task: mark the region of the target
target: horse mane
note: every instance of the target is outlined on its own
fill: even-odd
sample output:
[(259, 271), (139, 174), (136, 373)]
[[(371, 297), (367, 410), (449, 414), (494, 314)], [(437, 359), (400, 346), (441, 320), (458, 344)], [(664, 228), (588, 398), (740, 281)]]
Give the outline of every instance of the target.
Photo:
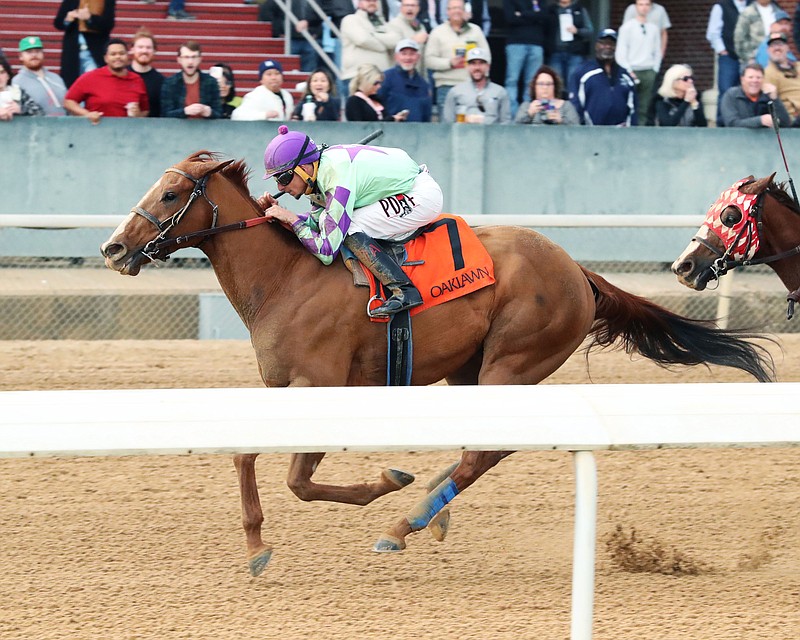
[[(255, 203), (255, 200), (250, 193), (248, 186), (248, 182), (251, 172), (243, 160), (237, 160), (222, 169), (220, 173), (226, 177), (243, 195)], [(196, 163), (215, 162), (222, 159), (223, 154), (206, 150), (196, 151), (184, 161), (190, 163)]]
[(766, 191), (780, 204), (791, 210), (795, 215), (800, 215), (800, 208), (791, 195), (787, 192), (787, 182), (777, 183), (772, 181), (767, 187)]

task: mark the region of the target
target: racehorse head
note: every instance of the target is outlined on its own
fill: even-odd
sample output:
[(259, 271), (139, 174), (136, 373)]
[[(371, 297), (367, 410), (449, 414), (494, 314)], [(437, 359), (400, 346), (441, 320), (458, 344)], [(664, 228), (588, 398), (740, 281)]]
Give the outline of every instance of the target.
[(676, 259), (671, 268), (681, 283), (690, 288), (700, 291), (706, 288), (709, 281), (723, 275), (728, 269), (748, 263), (762, 248), (764, 242), (762, 218), (765, 195), (770, 187), (777, 188), (773, 183), (774, 174), (756, 181), (752, 175), (737, 182), (724, 192), (709, 209), (702, 225), (682, 254)]
[(195, 238), (185, 238), (187, 234), (217, 227), (219, 207), (210, 196), (208, 191), (213, 177), (220, 172), (230, 175), (238, 184), (239, 190), (246, 190), (247, 171), (243, 163), (231, 160), (219, 161), (217, 155), (206, 151), (199, 151), (166, 171), (144, 196), (101, 248), (107, 266), (124, 275), (137, 275), (142, 265), (154, 260), (165, 260), (171, 252), (180, 247), (196, 246), (203, 240), (202, 236)]

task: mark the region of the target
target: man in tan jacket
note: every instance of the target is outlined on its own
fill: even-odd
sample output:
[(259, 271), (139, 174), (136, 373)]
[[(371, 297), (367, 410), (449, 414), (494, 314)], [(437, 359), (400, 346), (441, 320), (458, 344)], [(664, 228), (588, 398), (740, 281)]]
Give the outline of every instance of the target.
[(443, 114), (445, 101), (448, 91), (455, 85), (470, 79), (466, 64), (466, 52), (472, 48), (479, 47), (485, 51), (489, 51), (489, 45), (480, 27), (467, 21), (464, 4), (464, 0), (449, 0), (447, 6), (448, 21), (433, 29), (426, 45), (424, 60), (426, 69), (432, 71), (436, 90), (436, 102), (439, 114)]
[(357, 12), (343, 18), (341, 25), (341, 35), (343, 48), (342, 59), (342, 80), (351, 80), (355, 75), (360, 64), (373, 64), (383, 71), (393, 65), (393, 53), (394, 47), (401, 38), (397, 33), (389, 30), (379, 11), (379, 0), (359, 0)]
[(764, 81), (775, 86), (778, 97), (786, 108), (793, 122), (792, 126), (800, 126), (800, 62), (792, 62), (789, 58), (790, 51), (787, 34), (780, 32), (774, 32), (769, 35), (768, 46), (769, 63), (765, 69), (764, 76)]
[(424, 24), (419, 19), (420, 7), (419, 0), (401, 0), (398, 15), (388, 22), (387, 29), (397, 34), (401, 40), (409, 39), (417, 42), (420, 58), (416, 68), (419, 73), (424, 75), (424, 48), (429, 36), (429, 34)]

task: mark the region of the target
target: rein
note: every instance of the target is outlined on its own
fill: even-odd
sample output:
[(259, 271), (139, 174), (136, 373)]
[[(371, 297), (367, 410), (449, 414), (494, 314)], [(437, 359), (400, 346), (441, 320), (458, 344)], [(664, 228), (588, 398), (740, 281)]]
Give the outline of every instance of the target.
[[(138, 206), (133, 208), (132, 212), (143, 217), (151, 223), (159, 230), (159, 234), (141, 249), (142, 254), (151, 260), (165, 261), (172, 251), (191, 241), (199, 238), (203, 241), (210, 236), (229, 231), (251, 227), (269, 221), (264, 217), (258, 217), (217, 227), (218, 213), (218, 207), (208, 196), (206, 190), (209, 174), (198, 179), (179, 169), (169, 168), (164, 173), (176, 173), (188, 179), (194, 184), (194, 188), (185, 205), (176, 213), (164, 222), (158, 220), (153, 214)], [(183, 217), (195, 201), (200, 197), (204, 198), (212, 208), (212, 227), (172, 238), (166, 238), (167, 234), (180, 223)]]

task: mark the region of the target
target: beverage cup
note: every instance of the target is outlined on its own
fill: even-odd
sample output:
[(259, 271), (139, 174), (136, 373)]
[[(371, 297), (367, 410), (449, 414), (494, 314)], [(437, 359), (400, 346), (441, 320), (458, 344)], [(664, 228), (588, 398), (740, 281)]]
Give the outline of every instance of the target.
[(130, 102), (126, 104), (127, 116), (130, 117), (135, 117), (134, 111), (138, 103), (134, 102)]
[(305, 102), (302, 106), (301, 112), (303, 121), (315, 121), (316, 117), (315, 113), (316, 105), (314, 102)]
[(456, 123), (464, 123), (466, 120), (466, 106), (458, 106), (456, 109)]

